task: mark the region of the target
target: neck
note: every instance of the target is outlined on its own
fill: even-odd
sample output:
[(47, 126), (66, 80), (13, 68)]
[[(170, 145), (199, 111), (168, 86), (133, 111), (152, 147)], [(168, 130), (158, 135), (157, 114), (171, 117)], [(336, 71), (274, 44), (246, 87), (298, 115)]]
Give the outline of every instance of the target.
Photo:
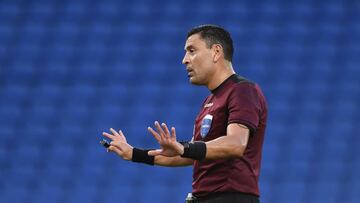
[(213, 76), (212, 80), (210, 80), (208, 85), (207, 86), (207, 87), (210, 91), (215, 89), (228, 78), (232, 75), (235, 74), (235, 71), (234, 71), (231, 63), (227, 64), (226, 63), (225, 67), (219, 68), (216, 69), (220, 71), (215, 72), (214, 76)]

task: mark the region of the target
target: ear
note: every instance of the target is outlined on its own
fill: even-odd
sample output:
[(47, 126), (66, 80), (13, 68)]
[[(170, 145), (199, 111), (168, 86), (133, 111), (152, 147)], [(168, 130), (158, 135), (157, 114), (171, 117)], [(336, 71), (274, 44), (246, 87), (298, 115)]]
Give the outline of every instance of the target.
[(214, 63), (218, 62), (221, 57), (223, 57), (223, 49), (221, 45), (219, 44), (215, 44), (212, 46), (213, 56), (213, 61)]

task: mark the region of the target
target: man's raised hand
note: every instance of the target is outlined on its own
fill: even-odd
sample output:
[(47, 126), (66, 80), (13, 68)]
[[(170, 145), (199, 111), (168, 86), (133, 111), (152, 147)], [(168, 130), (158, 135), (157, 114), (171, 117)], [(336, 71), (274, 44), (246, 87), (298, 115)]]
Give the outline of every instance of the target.
[(155, 121), (155, 127), (157, 131), (154, 130), (150, 127), (148, 127), (148, 130), (158, 142), (160, 146), (160, 149), (152, 150), (148, 151), (148, 155), (153, 156), (161, 155), (169, 157), (173, 157), (175, 156), (182, 155), (184, 150), (182, 145), (176, 140), (176, 132), (174, 127), (171, 128), (171, 134), (166, 124), (164, 122), (160, 125), (158, 121)]
[(117, 131), (119, 132), (116, 131), (112, 128), (110, 128), (110, 130), (112, 134), (105, 132), (102, 133), (102, 135), (110, 139), (111, 140), (110, 145), (107, 149), (109, 151), (114, 152), (120, 156), (122, 158), (126, 160), (131, 160), (132, 158), (132, 153), (133, 147), (127, 143), (127, 142), (126, 138), (121, 130)]

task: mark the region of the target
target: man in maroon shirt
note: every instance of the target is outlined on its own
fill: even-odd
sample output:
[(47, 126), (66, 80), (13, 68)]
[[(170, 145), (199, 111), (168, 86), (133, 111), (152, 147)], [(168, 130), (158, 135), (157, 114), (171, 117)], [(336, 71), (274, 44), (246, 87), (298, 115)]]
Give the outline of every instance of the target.
[(183, 59), (191, 84), (206, 86), (211, 91), (210, 95), (206, 98), (196, 119), (193, 139), (189, 142), (177, 142), (174, 126), (170, 131), (164, 122), (160, 125), (156, 120), (155, 125), (156, 131), (149, 127), (148, 129), (160, 145), (161, 149), (153, 150), (144, 150), (133, 147), (127, 143), (124, 134), (111, 129), (112, 134), (104, 132), (104, 136), (112, 140), (108, 149), (116, 153), (125, 160), (163, 166), (184, 166), (193, 165), (193, 194), (196, 198), (195, 202), (259, 202), (260, 195), (258, 185), (261, 156), (267, 117), (267, 107), (265, 99), (258, 85), (235, 73), (232, 66), (233, 44), (229, 33), (222, 28), (212, 25), (204, 25), (192, 29), (188, 34), (185, 46), (185, 55)]

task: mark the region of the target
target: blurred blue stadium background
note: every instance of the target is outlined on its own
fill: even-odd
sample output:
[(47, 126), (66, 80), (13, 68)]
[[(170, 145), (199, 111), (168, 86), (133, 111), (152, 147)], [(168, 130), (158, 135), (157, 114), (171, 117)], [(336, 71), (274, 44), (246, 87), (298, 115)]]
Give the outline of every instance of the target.
[(211, 0), (189, 1), (152, 1), (142, 0), (76, 1), (54, 0), (43, 1), (25, 0), (0, 0), (0, 202), (75, 202), (183, 202), (185, 196), (191, 189), (192, 168), (161, 168), (126, 162), (111, 154), (107, 154), (99, 144), (101, 133), (111, 127), (123, 130), (132, 145), (142, 147), (157, 147), (156, 142), (146, 130), (156, 119), (176, 127), (180, 139), (191, 138), (194, 119), (205, 96), (209, 93), (207, 88), (190, 86), (184, 67), (181, 63), (186, 32), (194, 26), (207, 23), (219, 24), (231, 31), (235, 44), (234, 67), (238, 73), (259, 83), (267, 97), (270, 112), (263, 154), (261, 181), (262, 202), (276, 202), (353, 203), (360, 202), (360, 139), (358, 127), (360, 123), (360, 2), (354, 0), (334, 1), (313, 1), (309, 0), (292, 2), (286, 0), (266, 1), (215, 1)]

